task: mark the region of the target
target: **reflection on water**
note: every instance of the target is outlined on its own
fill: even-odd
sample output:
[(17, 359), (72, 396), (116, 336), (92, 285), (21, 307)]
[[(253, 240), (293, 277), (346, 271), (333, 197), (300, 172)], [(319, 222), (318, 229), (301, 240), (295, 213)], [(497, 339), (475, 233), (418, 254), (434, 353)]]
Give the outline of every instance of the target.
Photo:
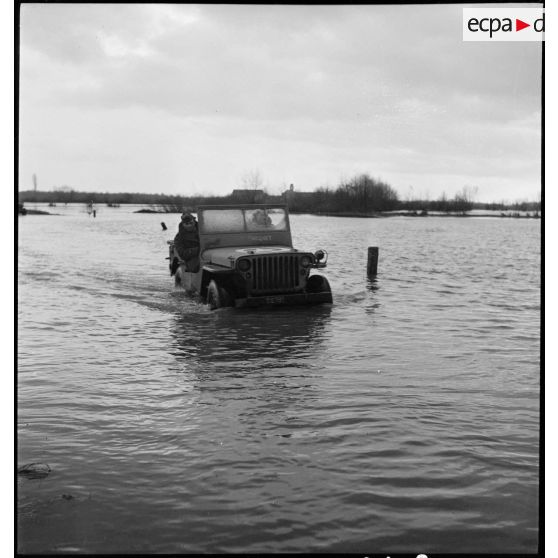
[(310, 363), (320, 348), (325, 330), (331, 317), (331, 305), (323, 305), (304, 308), (262, 308), (254, 310), (239, 310), (227, 308), (208, 314), (184, 315), (177, 317), (175, 326), (172, 331), (174, 341), (173, 354), (179, 359), (188, 359), (193, 366), (198, 368), (207, 367), (213, 368), (226, 364), (229, 370), (248, 370), (252, 367), (266, 368), (279, 366), (284, 367)]
[[(334, 304), (306, 308), (222, 309), (214, 312), (173, 286), (165, 259), (169, 233), (161, 231), (159, 215), (133, 215), (121, 209), (89, 219), (83, 213), (45, 218), (29, 216), (20, 221), (18, 355), (18, 465), (39, 464), (49, 475), (18, 475), (18, 548), (26, 553), (367, 552), (535, 552), (538, 538), (538, 489), (540, 224), (534, 221), (475, 219), (346, 219), (300, 215), (290, 217), (296, 245), (302, 249), (327, 248)], [(377, 278), (366, 278), (367, 246), (381, 246)]]
[(377, 277), (373, 276), (375, 277), (368, 277), (366, 282), (366, 286), (368, 290), (372, 292), (377, 291), (380, 287), (379, 281), (378, 281)]

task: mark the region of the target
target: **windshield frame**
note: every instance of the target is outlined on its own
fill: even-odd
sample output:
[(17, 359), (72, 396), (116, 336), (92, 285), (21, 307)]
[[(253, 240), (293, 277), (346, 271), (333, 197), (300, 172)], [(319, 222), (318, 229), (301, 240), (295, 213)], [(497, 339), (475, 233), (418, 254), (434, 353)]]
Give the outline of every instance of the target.
[[(243, 206), (200, 206), (198, 210), (199, 234), (212, 235), (280, 232), (284, 233), (290, 231), (287, 206), (281, 205), (254, 205)], [(218, 218), (222, 217), (221, 223)]]

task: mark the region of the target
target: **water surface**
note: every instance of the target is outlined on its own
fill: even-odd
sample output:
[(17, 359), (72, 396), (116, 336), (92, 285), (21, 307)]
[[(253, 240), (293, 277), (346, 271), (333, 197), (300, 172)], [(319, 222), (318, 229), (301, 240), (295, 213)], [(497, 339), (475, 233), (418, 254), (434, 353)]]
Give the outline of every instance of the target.
[[(334, 304), (308, 308), (211, 311), (175, 288), (168, 272), (166, 241), (174, 236), (179, 216), (134, 214), (129, 208), (99, 208), (96, 220), (77, 207), (57, 207), (58, 216), (19, 217), (18, 392), (18, 464), (48, 463), (52, 471), (45, 479), (18, 478), (18, 548), (20, 552), (185, 552), (536, 552), (538, 536), (540, 221), (490, 218), (417, 218), (355, 219), (303, 215), (290, 217), (296, 246), (305, 249), (325, 248), (330, 254), (326, 272), (333, 290)], [(379, 273), (375, 281), (365, 278), (367, 246), (380, 246)]]

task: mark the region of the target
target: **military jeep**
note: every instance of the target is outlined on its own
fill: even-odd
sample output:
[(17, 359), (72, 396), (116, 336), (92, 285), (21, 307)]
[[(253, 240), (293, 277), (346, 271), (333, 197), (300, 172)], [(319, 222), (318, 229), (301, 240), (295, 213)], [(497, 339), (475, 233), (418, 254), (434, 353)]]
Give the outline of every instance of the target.
[(327, 278), (312, 271), (326, 267), (327, 254), (323, 249), (315, 252), (299, 251), (293, 247), (288, 213), (286, 205), (270, 204), (257, 205), (201, 206), (197, 208), (200, 247), (198, 271), (188, 272), (185, 262), (181, 260), (173, 241), (169, 241), (169, 267), (177, 285), (181, 286), (190, 294), (197, 295), (213, 309), (230, 306), (238, 307), (270, 305), (296, 305), (326, 303), (332, 303), (331, 289)]

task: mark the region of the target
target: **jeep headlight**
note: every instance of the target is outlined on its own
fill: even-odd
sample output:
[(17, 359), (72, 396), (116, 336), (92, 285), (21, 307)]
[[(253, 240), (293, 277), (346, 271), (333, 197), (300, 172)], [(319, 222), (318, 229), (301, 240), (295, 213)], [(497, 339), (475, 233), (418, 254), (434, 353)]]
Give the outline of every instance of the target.
[(237, 267), (239, 271), (243, 272), (247, 272), (251, 267), (251, 263), (249, 259), (240, 259), (238, 262)]
[(300, 264), (303, 268), (307, 268), (312, 265), (312, 259), (310, 256), (306, 255), (303, 255), (300, 260)]

